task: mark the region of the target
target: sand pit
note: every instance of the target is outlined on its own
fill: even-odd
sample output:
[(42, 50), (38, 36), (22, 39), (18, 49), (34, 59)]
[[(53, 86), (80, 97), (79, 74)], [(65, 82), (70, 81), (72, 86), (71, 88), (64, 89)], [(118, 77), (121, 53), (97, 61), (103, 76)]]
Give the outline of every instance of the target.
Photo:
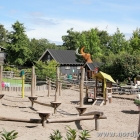
[[(16, 122), (8, 121), (0, 121), (0, 132), (3, 128), (9, 131), (16, 130), (19, 134), (17, 140), (49, 140), (50, 133), (53, 133), (53, 130), (59, 129), (63, 136), (66, 137), (66, 126), (68, 125), (72, 128), (77, 130), (77, 135), (82, 130), (89, 130), (91, 136), (90, 140), (121, 140), (119, 139), (125, 140), (129, 139), (130, 140), (134, 140), (137, 139), (131, 136), (127, 137), (121, 136), (123, 137), (98, 137), (99, 132), (108, 132), (117, 134), (121, 132), (122, 133), (137, 132), (139, 115), (137, 106), (132, 101), (113, 98), (111, 104), (107, 103), (107, 106), (94, 106), (90, 104), (86, 105), (87, 109), (86, 112), (97, 111), (103, 111), (106, 117), (107, 115), (107, 119), (100, 120), (100, 124), (99, 131), (95, 130), (95, 120), (83, 120), (79, 124), (75, 122), (65, 123), (52, 123), (46, 124), (45, 129), (41, 124), (31, 123)], [(53, 114), (54, 109), (50, 107), (44, 106), (38, 104), (34, 104), (34, 109), (31, 108), (31, 103), (28, 98), (32, 94), (29, 92), (25, 92), (25, 98), (21, 98), (21, 93), (16, 92), (10, 93), (12, 92), (3, 92), (5, 95), (1, 102), (0, 107), (0, 117), (6, 117), (26, 119), (40, 119), (39, 115), (38, 115), (37, 111), (41, 110), (50, 111), (52, 112), (49, 118), (54, 118), (77, 117), (79, 112), (76, 109), (77, 105), (77, 101), (79, 101), (79, 92), (72, 90), (62, 90), (62, 97), (58, 96), (58, 100), (63, 103), (57, 108), (57, 114)], [(38, 96), (38, 101), (45, 103), (49, 103), (54, 100), (54, 91), (52, 91), (51, 96), (47, 98), (47, 91), (45, 92), (36, 92), (35, 96)], [(77, 139), (78, 140), (78, 136)]]

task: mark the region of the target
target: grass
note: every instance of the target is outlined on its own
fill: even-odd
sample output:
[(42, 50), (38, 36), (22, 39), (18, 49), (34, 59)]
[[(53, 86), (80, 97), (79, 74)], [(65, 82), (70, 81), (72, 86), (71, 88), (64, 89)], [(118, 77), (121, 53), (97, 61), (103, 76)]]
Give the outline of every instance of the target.
[(14, 84), (22, 84), (22, 79), (14, 79), (8, 78), (4, 78), (1, 80), (7, 83)]
[[(10, 86), (13, 86), (22, 87), (22, 79), (18, 78), (20, 79), (14, 78), (16, 79), (7, 78), (3, 78), (2, 81), (4, 81), (6, 83), (10, 83)], [(29, 84), (23, 84), (27, 87), (29, 87), (31, 85)]]

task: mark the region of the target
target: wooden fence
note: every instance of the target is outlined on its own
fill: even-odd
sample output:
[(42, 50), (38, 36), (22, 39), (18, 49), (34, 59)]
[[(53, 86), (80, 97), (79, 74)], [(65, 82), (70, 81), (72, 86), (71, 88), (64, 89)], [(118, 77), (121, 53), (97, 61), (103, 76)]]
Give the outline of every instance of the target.
[[(9, 91), (18, 92), (22, 91), (22, 87), (5, 87), (1, 89), (3, 90), (1, 91)], [(48, 87), (47, 85), (43, 85), (39, 86), (36, 86), (36, 90), (34, 91), (45, 91), (49, 88)], [(25, 86), (24, 91), (27, 92), (31, 91), (31, 87), (26, 87)]]

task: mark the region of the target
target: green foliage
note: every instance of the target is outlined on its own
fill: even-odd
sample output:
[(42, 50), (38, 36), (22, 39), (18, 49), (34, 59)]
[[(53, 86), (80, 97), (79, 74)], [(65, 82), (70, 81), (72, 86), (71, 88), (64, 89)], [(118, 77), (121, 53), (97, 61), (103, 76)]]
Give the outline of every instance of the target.
[(38, 40), (34, 38), (32, 39), (31, 39), (29, 47), (31, 51), (30, 60), (29, 58), (28, 63), (34, 63), (35, 61), (39, 61), (38, 60), (46, 50), (47, 49), (58, 49), (61, 47), (58, 48), (55, 44), (51, 43), (48, 43), (50, 42), (46, 39), (40, 39)]
[(140, 105), (140, 100), (136, 99), (134, 100), (134, 104), (139, 105)]
[(139, 72), (140, 68), (140, 59), (138, 55), (136, 53), (135, 56), (127, 53), (125, 52), (126, 53), (116, 54), (118, 55), (114, 55), (110, 54), (112, 55), (105, 57), (102, 58), (104, 65), (99, 69), (111, 75), (115, 80), (118, 79), (120, 81), (124, 81), (127, 77), (131, 77), (132, 79), (137, 75), (138, 75), (140, 71)]
[(10, 64), (18, 65), (20, 66), (25, 65), (27, 60), (29, 59), (31, 52), (28, 46), (29, 46), (29, 40), (25, 33), (23, 32), (25, 32), (25, 28), (22, 24), (17, 21), (13, 26), (12, 24), (12, 27), (14, 31), (11, 31), (9, 35), (8, 36), (7, 48), (6, 51), (8, 55), (7, 56), (7, 62)]
[(14, 67), (8, 66), (4, 66), (3, 69), (5, 71), (10, 71), (14, 72), (14, 76), (19, 77), (20, 75), (20, 70), (17, 68), (13, 66)]
[(139, 48), (140, 44), (140, 29), (137, 28), (133, 33), (133, 34), (130, 40), (130, 46), (131, 50), (130, 53), (134, 53), (135, 52), (140, 51), (140, 46)]
[(114, 54), (118, 54), (122, 51), (124, 51), (128, 49), (128, 47), (126, 47), (126, 43), (125, 36), (123, 33), (122, 34), (118, 28), (117, 29), (117, 30), (112, 36), (109, 42), (108, 47)]
[[(64, 36), (62, 36), (62, 39), (64, 43), (63, 45), (67, 47), (68, 49), (77, 50), (75, 49), (80, 48), (84, 46), (85, 46), (84, 52), (92, 54), (91, 55), (92, 59), (96, 59), (98, 57), (102, 55), (102, 51), (100, 47), (100, 39), (98, 35), (98, 31), (95, 27), (95, 29), (92, 29), (88, 31), (82, 31), (81, 33), (76, 31), (73, 31), (73, 28), (67, 31), (68, 35)], [(78, 56), (77, 57), (77, 61), (83, 61), (83, 58)]]
[(75, 129), (71, 129), (68, 125), (67, 128), (67, 132), (66, 137), (67, 135), (67, 140), (75, 140), (76, 138), (76, 130)]
[(66, 35), (62, 36), (62, 39), (64, 43), (63, 42), (63, 46), (64, 46), (69, 50), (76, 50), (76, 48), (80, 47), (78, 45), (78, 41), (80, 38), (80, 32), (74, 31), (73, 32), (73, 28), (69, 29), (71, 30), (67, 30), (68, 35)]
[[(67, 31), (67, 35), (63, 35), (62, 38), (63, 42), (63, 46), (59, 46), (49, 42), (47, 39), (36, 39), (34, 38), (30, 40), (25, 33), (25, 29), (24, 25), (17, 21), (12, 25), (13, 31), (9, 32), (5, 30), (4, 26), (0, 24), (0, 46), (8, 48), (6, 49), (7, 55), (7, 64), (12, 64), (18, 66), (28, 66), (37, 65), (36, 69), (39, 76), (42, 77), (46, 76), (50, 77), (55, 78), (55, 68), (50, 68), (49, 63), (45, 62), (44, 64), (40, 62), (36, 63), (46, 49), (62, 49), (75, 50), (79, 47), (80, 48), (85, 46), (85, 52), (90, 53), (94, 62), (98, 62), (102, 61), (104, 64), (101, 70), (107, 73), (112, 75), (113, 78), (122, 81), (127, 77), (131, 77), (131, 78), (140, 73), (140, 65), (139, 67), (140, 62), (139, 58), (140, 52), (140, 29), (138, 28), (133, 32), (132, 37), (128, 40), (126, 40), (125, 35), (117, 28), (116, 32), (112, 35), (109, 35), (107, 31), (99, 30), (95, 28), (85, 31), (80, 32), (76, 31), (72, 28)], [(77, 62), (85, 62), (81, 56), (77, 56)], [(19, 72), (15, 69), (12, 69), (18, 77)], [(6, 68), (8, 70), (12, 68)], [(29, 72), (30, 74), (30, 70), (26, 70)]]
[[(67, 125), (66, 131), (67, 129), (66, 136), (65, 140), (76, 140), (77, 134), (75, 133), (77, 133), (75, 129), (73, 129), (68, 126)], [(51, 135), (49, 136), (50, 140), (62, 140), (63, 136), (62, 136), (60, 131), (58, 130), (54, 131), (53, 129), (53, 134), (49, 134)], [(89, 137), (90, 139), (90, 135), (88, 130), (83, 130), (81, 133), (80, 131), (79, 140), (88, 140)]]
[(0, 46), (5, 48), (6, 47), (7, 37), (8, 32), (1, 23), (0, 25)]
[(9, 132), (4, 129), (2, 130), (4, 131), (0, 132), (1, 138), (1, 140), (12, 140), (17, 138), (18, 132), (17, 132), (14, 130), (13, 130)]
[(35, 65), (36, 75), (40, 78), (46, 78), (46, 76), (50, 78), (55, 79), (56, 77), (56, 66), (59, 66), (57, 62), (54, 60), (52, 60), (48, 62), (37, 61)]
[(88, 130), (84, 130), (81, 132), (81, 136), (79, 136), (80, 140), (86, 140), (91, 137), (90, 136), (90, 135)]
[(58, 130), (52, 132), (54, 133), (53, 134), (50, 134), (50, 138), (49, 136), (50, 140), (62, 140), (62, 136), (60, 131)]

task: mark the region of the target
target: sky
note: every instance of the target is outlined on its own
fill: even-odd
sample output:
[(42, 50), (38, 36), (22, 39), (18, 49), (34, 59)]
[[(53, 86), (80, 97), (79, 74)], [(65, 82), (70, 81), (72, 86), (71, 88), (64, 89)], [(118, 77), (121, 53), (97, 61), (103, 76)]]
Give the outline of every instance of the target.
[(111, 35), (115, 33), (118, 27), (128, 40), (132, 35), (133, 31), (139, 28), (140, 22), (140, 0), (1, 0), (0, 5), (0, 24), (4, 25), (5, 29), (12, 31), (12, 26), (17, 20), (24, 25), (27, 36), (31, 39), (34, 38), (39, 39), (43, 38), (47, 39), (52, 43), (59, 45), (63, 43), (62, 38), (63, 35), (67, 35), (67, 30), (73, 28), (74, 31), (78, 31), (80, 32), (89, 30), (92, 28), (97, 28), (100, 30), (105, 30)]

